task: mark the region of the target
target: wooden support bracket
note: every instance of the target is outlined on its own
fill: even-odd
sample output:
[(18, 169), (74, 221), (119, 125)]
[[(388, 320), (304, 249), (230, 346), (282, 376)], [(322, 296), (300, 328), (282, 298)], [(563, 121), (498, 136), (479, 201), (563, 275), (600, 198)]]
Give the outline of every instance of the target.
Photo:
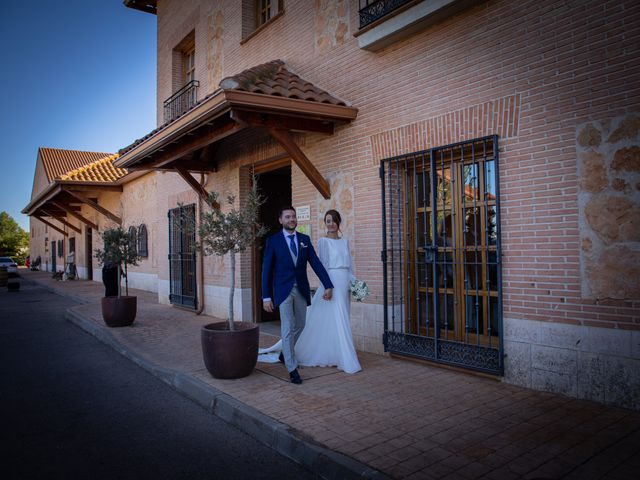
[[(209, 203), (209, 194), (197, 180), (183, 167), (177, 164), (174, 168), (177, 173), (184, 179), (186, 183), (190, 185), (193, 190), (206, 202)], [(218, 209), (221, 207), (217, 202), (212, 205), (213, 208)]]
[(75, 231), (80, 234), (82, 233), (81, 229), (72, 224), (68, 222), (62, 217), (55, 215), (54, 215), (48, 211), (44, 210), (41, 211), (47, 216), (54, 218), (71, 229)]
[(331, 196), (329, 183), (320, 173), (313, 164), (300, 149), (292, 137), (288, 130), (269, 128), (269, 132), (274, 139), (281, 145), (303, 172), (325, 199), (329, 199)]
[(88, 226), (97, 231), (98, 230), (98, 226), (78, 213), (74, 211), (69, 207), (60, 203), (56, 202), (50, 202), (55, 206), (65, 211), (75, 217), (83, 223)]
[(117, 224), (121, 226), (122, 222), (121, 218), (111, 212), (98, 204), (92, 200), (85, 194), (77, 191), (71, 190), (67, 190), (67, 194), (68, 193), (89, 206), (100, 213), (113, 221)]
[(41, 216), (35, 215), (32, 216), (34, 217), (43, 223), (62, 234), (67, 238), (69, 234), (63, 230), (51, 223), (46, 220), (44, 220)]

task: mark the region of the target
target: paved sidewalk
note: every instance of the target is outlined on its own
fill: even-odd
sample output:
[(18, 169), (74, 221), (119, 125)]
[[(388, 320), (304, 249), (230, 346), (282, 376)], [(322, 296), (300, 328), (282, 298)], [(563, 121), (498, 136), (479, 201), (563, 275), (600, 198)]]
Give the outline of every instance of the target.
[[(635, 479), (640, 469), (640, 413), (507, 385), (496, 380), (399, 359), (358, 352), (363, 371), (351, 376), (330, 368), (301, 368), (302, 386), (291, 385), (282, 365), (260, 364), (251, 376), (237, 380), (216, 380), (207, 373), (201, 357), (200, 327), (217, 319), (157, 303), (157, 295), (137, 290), (139, 312), (133, 327), (110, 329), (102, 321), (99, 303), (104, 291), (100, 283), (84, 281), (55, 281), (46, 273), (21, 270), (22, 277), (83, 303), (69, 309), (66, 317), (222, 418), (326, 478), (489, 479)], [(272, 326), (261, 326), (261, 345), (269, 345), (278, 339)]]

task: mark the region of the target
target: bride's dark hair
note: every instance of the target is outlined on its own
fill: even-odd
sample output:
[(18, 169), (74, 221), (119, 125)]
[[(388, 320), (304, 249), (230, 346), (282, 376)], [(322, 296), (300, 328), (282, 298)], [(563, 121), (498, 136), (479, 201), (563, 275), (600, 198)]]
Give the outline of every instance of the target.
[(329, 209), (325, 214), (323, 218), (326, 222), (326, 215), (330, 215), (334, 223), (338, 225), (338, 230), (340, 230), (341, 218), (341, 217), (338, 211), (334, 209)]

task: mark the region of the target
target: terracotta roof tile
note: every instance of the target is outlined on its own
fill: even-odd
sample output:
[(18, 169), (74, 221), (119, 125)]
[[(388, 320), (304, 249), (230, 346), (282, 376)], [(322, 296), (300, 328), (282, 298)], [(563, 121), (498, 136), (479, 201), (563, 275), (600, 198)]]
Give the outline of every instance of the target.
[(39, 151), (47, 177), (49, 183), (70, 171), (79, 168), (113, 154), (108, 153), (92, 152), (41, 147), (40, 146)]
[(275, 95), (302, 100), (346, 106), (346, 103), (295, 74), (288, 69), (282, 60), (274, 60), (248, 69), (236, 75), (224, 78), (220, 83), (220, 87), (224, 90), (237, 90), (270, 95)]
[(118, 154), (123, 155), (159, 132), (195, 108), (221, 90), (237, 90), (315, 102), (346, 106), (346, 103), (288, 70), (283, 60), (275, 60), (248, 69), (236, 75), (224, 78), (219, 84), (220, 88), (196, 102), (191, 108), (175, 118), (153, 130), (143, 137), (136, 140), (129, 145), (119, 150)]
[(60, 176), (60, 180), (75, 181), (98, 182), (113, 182), (127, 174), (127, 170), (115, 167), (113, 163), (120, 155), (114, 154), (101, 159), (68, 172)]

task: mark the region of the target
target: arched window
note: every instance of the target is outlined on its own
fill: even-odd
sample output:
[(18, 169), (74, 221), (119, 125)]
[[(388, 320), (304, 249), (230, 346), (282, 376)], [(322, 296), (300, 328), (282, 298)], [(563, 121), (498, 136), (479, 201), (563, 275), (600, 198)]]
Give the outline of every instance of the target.
[(145, 224), (141, 224), (138, 228), (138, 235), (137, 242), (138, 254), (142, 257), (148, 257), (148, 239), (147, 228)]
[(131, 240), (131, 245), (133, 249), (137, 252), (137, 230), (135, 226), (130, 226), (128, 230), (128, 233)]

